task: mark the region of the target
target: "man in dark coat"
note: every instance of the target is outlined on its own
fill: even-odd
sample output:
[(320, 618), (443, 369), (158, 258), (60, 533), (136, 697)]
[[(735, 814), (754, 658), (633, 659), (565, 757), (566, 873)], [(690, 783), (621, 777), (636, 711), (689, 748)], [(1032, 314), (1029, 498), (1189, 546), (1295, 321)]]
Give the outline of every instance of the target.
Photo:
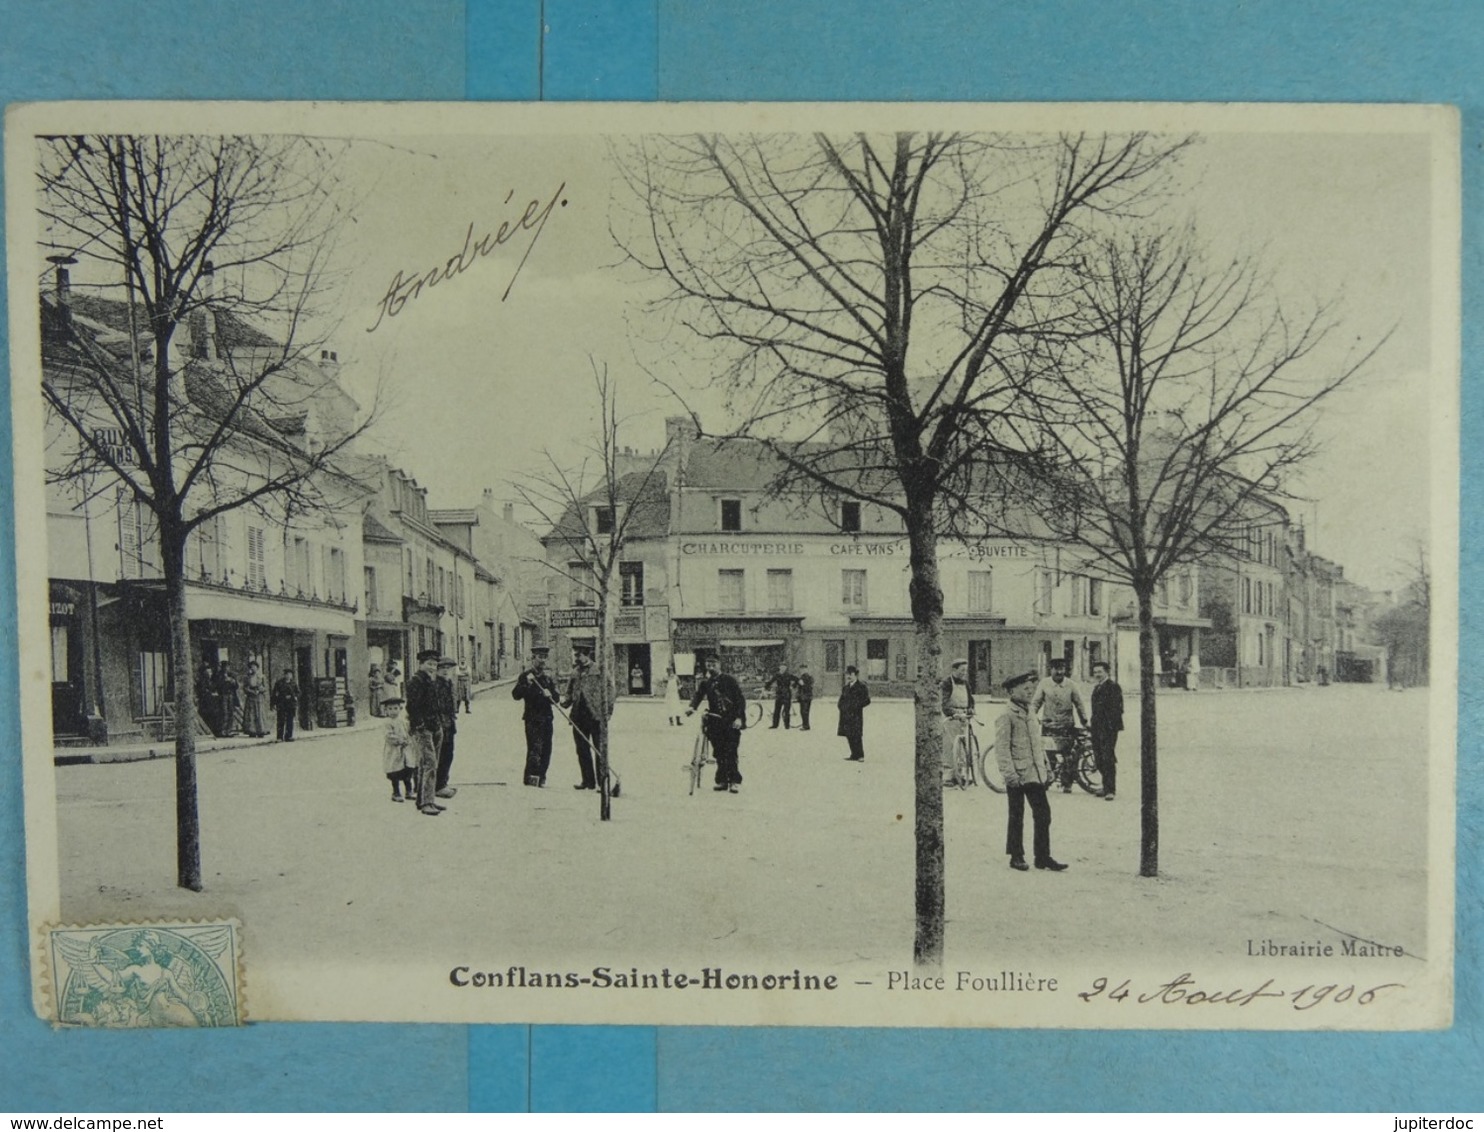
[(686, 713), (691, 716), (704, 699), (707, 706), (702, 724), (716, 760), (715, 790), (737, 793), (742, 780), (739, 768), (739, 755), (741, 732), (746, 726), (746, 703), (744, 694), (735, 678), (722, 672), (719, 655), (709, 658), (710, 678), (699, 685)]
[(552, 751), (553, 727), (553, 705), (559, 698), (559, 690), (555, 680), (545, 671), (549, 650), (543, 645), (532, 649), (531, 667), (522, 673), (513, 686), (511, 692), (512, 698), (524, 702), (523, 715), (526, 743), (524, 782), (527, 786), (544, 787)]
[(1116, 746), (1118, 734), (1123, 728), (1123, 698), (1121, 687), (1111, 679), (1110, 668), (1107, 663), (1099, 661), (1092, 666), (1094, 685), (1091, 695), (1091, 716), (1090, 737), (1102, 785), (1102, 797), (1106, 800), (1114, 800), (1116, 785)]
[(777, 729), (781, 718), (785, 729), (791, 729), (792, 708), (791, 707), (793, 691), (796, 681), (784, 663), (778, 667), (777, 674), (769, 680), (767, 687), (774, 691), (774, 707), (771, 728)]
[(569, 681), (562, 705), (569, 713), (581, 780), (574, 788), (581, 790), (592, 790), (598, 787), (591, 744), (598, 738), (600, 705), (603, 697), (598, 674), (594, 667), (591, 655), (585, 650), (578, 650), (574, 658), (575, 670)]
[(299, 694), (298, 686), (291, 673), (285, 671), (274, 684), (271, 694), (271, 704), (276, 714), (276, 741), (293, 741), (295, 718), (298, 706)]
[(454, 671), (457, 663), (449, 657), (439, 659), (436, 687), (441, 726), (441, 737), (435, 777), (435, 797), (450, 799), (457, 793), (457, 789), (449, 785), (449, 776), (455, 752), (456, 721), (458, 705)]
[(431, 816), (439, 815), (444, 808), (435, 802), (437, 765), (441, 743), (442, 708), (439, 702), (436, 673), (439, 654), (437, 650), (422, 650), (417, 655), (419, 669), (406, 680), (405, 708), (413, 747), (417, 757), (416, 790), (417, 807), (421, 813)]
[(864, 761), (863, 739), (863, 711), (871, 702), (868, 687), (858, 679), (858, 669), (854, 666), (849, 666), (845, 669), (844, 684), (838, 703), (839, 719), (837, 734), (847, 739), (850, 753), (847, 757), (848, 761)]
[(814, 680), (809, 671), (808, 664), (803, 664), (797, 679), (797, 697), (801, 722), (801, 731), (810, 731), (810, 714), (814, 692)]

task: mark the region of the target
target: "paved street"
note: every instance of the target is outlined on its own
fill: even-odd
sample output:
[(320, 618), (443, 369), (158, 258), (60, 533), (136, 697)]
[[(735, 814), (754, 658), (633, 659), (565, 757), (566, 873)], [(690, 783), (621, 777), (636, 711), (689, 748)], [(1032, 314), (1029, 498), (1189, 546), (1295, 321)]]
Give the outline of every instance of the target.
[[(559, 727), (548, 790), (522, 787), (519, 707), (499, 688), (461, 717), (454, 798), (438, 819), (390, 802), (377, 737), (361, 734), (206, 754), (199, 760), (205, 894), (174, 889), (172, 761), (57, 768), (64, 916), (73, 922), (171, 914), (240, 916), (253, 956), (285, 963), (313, 956), (390, 963), (418, 956), (543, 964), (568, 953), (650, 960), (702, 954), (714, 962), (778, 956), (881, 968), (909, 961), (912, 935), (911, 705), (879, 702), (867, 710), (866, 764), (845, 763), (832, 703), (819, 704), (812, 733), (750, 730), (742, 743), (742, 793), (686, 795), (691, 731), (667, 727), (661, 702), (624, 702), (616, 715), (616, 763), (624, 776), (612, 823), (599, 824), (597, 795), (570, 789), (578, 777), (570, 742)], [(1079, 792), (1053, 796), (1053, 853), (1072, 867), (1063, 875), (1010, 872), (1003, 856), (1005, 800), (981, 788), (946, 796), (948, 959), (1184, 954), (1238, 958), (1248, 938), (1303, 939), (1330, 928), (1426, 954), (1426, 693), (1343, 686), (1244, 693), (1161, 694), (1161, 879), (1137, 878), (1139, 822), (1136, 712), (1121, 743), (1121, 794), (1110, 803)]]

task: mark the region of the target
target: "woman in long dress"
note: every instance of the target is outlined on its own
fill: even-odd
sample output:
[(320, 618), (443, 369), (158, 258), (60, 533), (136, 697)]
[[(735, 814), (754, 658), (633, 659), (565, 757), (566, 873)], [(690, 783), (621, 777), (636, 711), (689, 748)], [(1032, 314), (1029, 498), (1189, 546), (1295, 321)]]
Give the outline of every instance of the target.
[(383, 681), (382, 671), (379, 664), (373, 663), (370, 667), (368, 681), (370, 700), (370, 710), (373, 717), (382, 717)]
[(266, 686), (256, 661), (249, 661), (242, 685), (243, 719), (243, 730), (252, 737), (259, 738), (267, 736), (264, 708)]
[(239, 683), (231, 672), (229, 662), (224, 660), (219, 667), (217, 679), (217, 688), (220, 706), (219, 708), (222, 727), (220, 734), (225, 737), (234, 736), (240, 732), (242, 724), (242, 705), (239, 693)]

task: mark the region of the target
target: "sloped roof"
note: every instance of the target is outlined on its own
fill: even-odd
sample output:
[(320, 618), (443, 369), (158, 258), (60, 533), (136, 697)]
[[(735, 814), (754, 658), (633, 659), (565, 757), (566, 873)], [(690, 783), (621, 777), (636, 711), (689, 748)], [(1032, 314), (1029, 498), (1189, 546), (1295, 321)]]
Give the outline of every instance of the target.
[(405, 540), (385, 525), (372, 512), (368, 511), (363, 514), (363, 541), (368, 541), (398, 544), (403, 544)]
[[(636, 472), (618, 477), (614, 494), (618, 501), (629, 508), (625, 534), (626, 538), (662, 538), (670, 533), (670, 500), (666, 472), (658, 470), (652, 473)], [(601, 487), (589, 493), (575, 504), (569, 504), (562, 516), (543, 540), (575, 540), (585, 537), (587, 526), (582, 513), (588, 508), (607, 505), (608, 495), (606, 487)]]

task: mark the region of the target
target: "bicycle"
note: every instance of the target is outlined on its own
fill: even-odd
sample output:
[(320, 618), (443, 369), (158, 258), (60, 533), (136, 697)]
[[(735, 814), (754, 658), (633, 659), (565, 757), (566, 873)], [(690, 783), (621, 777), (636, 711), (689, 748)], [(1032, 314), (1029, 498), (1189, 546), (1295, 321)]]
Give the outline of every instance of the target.
[[(1102, 795), (1101, 777), (1091, 743), (1089, 730), (1082, 728), (1073, 728), (1070, 733), (1073, 740), (1073, 762), (1071, 778), (1085, 791), (1094, 795)], [(976, 743), (979, 782), (997, 794), (1005, 794), (1005, 787), (995, 754), (994, 743), (980, 749)], [(1048, 789), (1064, 784), (1062, 756), (1059, 743), (1061, 733), (1044, 733), (1046, 756), (1050, 773)]]
[(976, 782), (976, 769), (982, 766), (983, 756), (973, 729), (975, 721), (970, 718), (964, 721), (967, 725), (954, 740), (952, 764), (949, 777), (944, 784), (961, 789), (966, 789)]
[[(1091, 742), (1089, 729), (1080, 727), (1073, 727), (1064, 731), (1045, 731), (1047, 760), (1051, 771), (1051, 778), (1048, 789), (1058, 784), (1069, 790), (1072, 780), (1086, 792), (1095, 795), (1102, 795), (1101, 776)], [(1065, 736), (1070, 736), (1072, 749), (1068, 755), (1063, 755), (1058, 740)], [(1064, 765), (1064, 757), (1071, 760), (1070, 769)]]
[(695, 740), (692, 757), (687, 767), (689, 778), (689, 792), (692, 796), (700, 786), (706, 765), (715, 761), (711, 756), (711, 750), (703, 722), (699, 729)]

